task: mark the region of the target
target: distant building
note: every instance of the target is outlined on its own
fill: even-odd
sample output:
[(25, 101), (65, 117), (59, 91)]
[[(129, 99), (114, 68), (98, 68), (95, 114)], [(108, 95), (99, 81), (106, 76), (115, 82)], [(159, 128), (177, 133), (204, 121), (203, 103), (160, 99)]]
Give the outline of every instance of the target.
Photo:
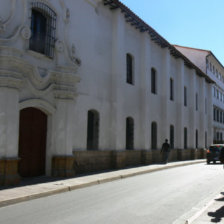
[[(212, 98), (211, 93), (213, 80), (206, 75), (206, 71), (198, 67), (124, 5), (116, 0), (77, 0), (73, 1), (61, 0), (18, 0), (12, 1), (0, 0), (0, 155), (0, 184), (16, 183), (20, 177), (30, 177), (42, 175), (65, 176), (72, 176), (77, 172), (93, 171), (99, 169), (119, 168), (132, 165), (146, 164), (159, 161), (159, 150), (167, 137), (174, 149), (172, 159), (191, 159), (195, 149), (204, 148), (212, 142)], [(212, 58), (208, 59), (215, 67), (219, 66)]]
[(199, 49), (180, 46), (175, 45), (176, 49), (177, 49), (187, 57), (205, 73), (207, 74), (209, 78), (213, 80), (216, 83), (213, 85), (212, 94), (212, 101), (213, 107), (212, 105), (213, 115), (213, 142), (216, 143), (224, 143), (224, 68), (223, 66), (211, 51)]

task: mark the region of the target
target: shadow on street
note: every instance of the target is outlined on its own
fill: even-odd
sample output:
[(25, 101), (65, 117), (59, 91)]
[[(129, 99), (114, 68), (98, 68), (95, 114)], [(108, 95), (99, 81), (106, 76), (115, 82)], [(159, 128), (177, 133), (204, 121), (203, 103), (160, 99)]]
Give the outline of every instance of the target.
[[(224, 206), (221, 207), (214, 212), (208, 212), (208, 216), (212, 217), (211, 222), (214, 223), (223, 223), (222, 219), (224, 218)], [(224, 197), (218, 199), (214, 199), (217, 201), (224, 202)], [(220, 193), (223, 195), (224, 195), (224, 192)]]

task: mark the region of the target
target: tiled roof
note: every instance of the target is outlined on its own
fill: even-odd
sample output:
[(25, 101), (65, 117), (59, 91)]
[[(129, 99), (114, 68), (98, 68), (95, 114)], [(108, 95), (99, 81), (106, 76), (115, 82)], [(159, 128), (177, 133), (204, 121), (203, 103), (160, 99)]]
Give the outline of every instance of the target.
[(105, 6), (109, 6), (110, 10), (115, 10), (120, 9), (121, 11), (124, 15), (126, 22), (129, 23), (142, 33), (147, 32), (151, 38), (151, 40), (155, 42), (157, 44), (162, 48), (168, 48), (170, 52), (170, 54), (176, 58), (180, 58), (184, 60), (184, 64), (190, 68), (196, 70), (197, 75), (198, 75), (205, 78), (207, 82), (211, 83), (215, 82), (209, 78), (204, 72), (193, 63), (185, 56), (180, 52), (172, 45), (160, 35), (150, 26), (147, 24), (133, 12), (126, 6), (118, 0), (102, 0)]

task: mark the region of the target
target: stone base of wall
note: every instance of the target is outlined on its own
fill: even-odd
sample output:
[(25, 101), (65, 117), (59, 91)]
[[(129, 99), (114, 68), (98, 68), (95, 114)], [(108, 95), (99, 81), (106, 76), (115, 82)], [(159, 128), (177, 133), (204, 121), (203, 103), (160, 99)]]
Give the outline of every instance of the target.
[(18, 174), (18, 165), (19, 159), (17, 158), (3, 158), (5, 159), (0, 159), (0, 186), (6, 186), (18, 184), (20, 180), (20, 176)]
[(74, 162), (75, 158), (72, 156), (53, 156), (52, 161), (52, 176), (55, 177), (71, 177), (75, 175)]
[[(76, 174), (80, 174), (93, 172), (97, 172), (105, 170), (118, 169), (122, 169), (126, 167), (130, 167), (144, 165), (154, 164), (162, 162), (162, 155), (160, 150), (127, 150), (123, 151), (107, 150), (103, 151), (97, 150), (94, 151), (87, 150), (83, 151), (73, 151), (74, 159), (74, 168)], [(173, 149), (170, 153), (169, 158), (169, 162), (176, 161), (199, 159), (205, 158), (205, 154), (203, 149)]]
[(74, 158), (74, 168), (76, 173), (79, 174), (90, 172), (96, 172), (104, 170), (112, 169), (113, 165), (113, 158), (118, 160), (121, 165), (122, 163), (122, 156), (121, 154), (118, 158), (114, 158), (113, 151), (109, 150), (105, 151), (91, 150), (87, 150), (83, 151), (75, 151), (73, 152)]

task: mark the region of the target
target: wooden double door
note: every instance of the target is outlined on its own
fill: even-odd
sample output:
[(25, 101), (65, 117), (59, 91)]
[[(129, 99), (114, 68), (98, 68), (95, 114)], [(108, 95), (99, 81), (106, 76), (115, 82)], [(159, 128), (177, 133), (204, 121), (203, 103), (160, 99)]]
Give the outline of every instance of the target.
[(25, 177), (33, 177), (38, 176), (45, 175), (46, 148), (47, 124), (47, 115), (41, 111), (35, 108), (26, 108), (20, 111), (19, 141), (19, 156), (20, 160), (19, 165), (19, 172), (20, 176)]

